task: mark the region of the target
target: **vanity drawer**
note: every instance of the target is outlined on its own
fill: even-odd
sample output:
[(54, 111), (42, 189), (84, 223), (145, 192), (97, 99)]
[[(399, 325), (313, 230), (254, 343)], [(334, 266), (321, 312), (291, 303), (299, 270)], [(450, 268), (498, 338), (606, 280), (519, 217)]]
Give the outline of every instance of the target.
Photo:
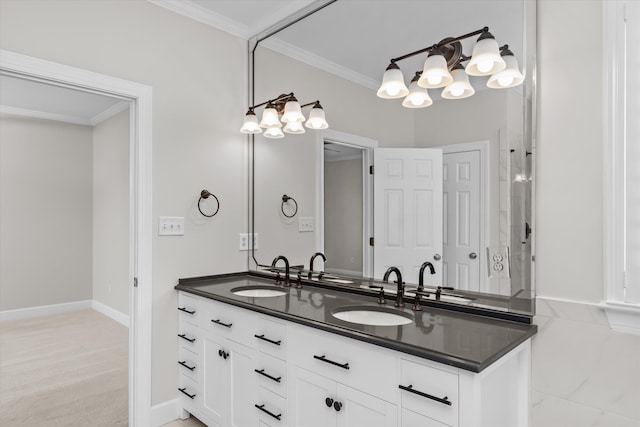
[(258, 317), (254, 319), (253, 330), (253, 341), (257, 343), (257, 347), (259, 351), (278, 357), (282, 359), (286, 359), (287, 351), (287, 326), (283, 323), (264, 317)]
[(202, 370), (202, 360), (201, 355), (180, 344), (178, 358), (179, 369), (179, 373), (188, 377), (197, 382)]
[(201, 338), (199, 329), (195, 326), (189, 323), (180, 323), (178, 329), (178, 338), (179, 347), (183, 347), (187, 349), (196, 354), (200, 354)]
[(260, 425), (275, 426), (288, 426), (287, 412), (287, 400), (281, 396), (263, 387), (260, 387), (258, 393), (258, 401), (255, 405), (261, 406), (261, 408), (256, 407), (255, 410), (258, 411), (259, 417)]
[(247, 343), (256, 341), (252, 334), (250, 335), (252, 320), (251, 315), (244, 310), (231, 305), (212, 300), (205, 300), (201, 305), (201, 316), (200, 320), (202, 330), (206, 333), (211, 333), (215, 335), (227, 337), (231, 338), (237, 341)]
[(356, 389), (374, 391), (376, 396), (393, 403), (397, 400), (397, 356), (392, 352), (384, 348), (319, 330), (295, 325), (289, 325), (289, 341), (296, 344), (290, 346), (290, 358), (288, 362)]
[(458, 374), (409, 360), (401, 359), (401, 371), (399, 384), (402, 408), (415, 412), (437, 421), (454, 427), (458, 425), (459, 400), (458, 395)]
[(447, 425), (430, 418), (418, 413), (412, 411), (402, 407), (401, 413), (402, 427), (451, 427)]
[(275, 392), (283, 397), (286, 397), (287, 385), (287, 366), (285, 361), (263, 353), (259, 353), (258, 355), (256, 367), (256, 374), (258, 378), (258, 384), (263, 387)]
[(178, 383), (178, 397), (183, 408), (189, 412), (197, 412), (201, 407), (202, 409), (203, 399), (202, 390), (200, 385), (188, 376), (180, 375)]
[(189, 323), (198, 327), (199, 323), (199, 308), (200, 298), (195, 296), (191, 296), (183, 292), (179, 292), (178, 297), (178, 303), (179, 323)]

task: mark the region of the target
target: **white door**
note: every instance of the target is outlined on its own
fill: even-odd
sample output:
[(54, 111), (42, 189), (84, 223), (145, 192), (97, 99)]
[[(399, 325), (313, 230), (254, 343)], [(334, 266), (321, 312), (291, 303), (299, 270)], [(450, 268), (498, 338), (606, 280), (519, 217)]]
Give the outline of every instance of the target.
[(485, 258), (480, 249), (480, 151), (467, 151), (465, 152), (447, 153), (443, 154), (443, 205), (444, 211), (443, 262), (443, 284), (461, 290), (480, 291), (480, 264)]
[(437, 274), (425, 277), (425, 285), (440, 285), (442, 280), (443, 207), (442, 202), (442, 153), (441, 149), (377, 148), (374, 154), (374, 278), (382, 278), (388, 267), (393, 266), (399, 268), (403, 275), (403, 281), (417, 284), (419, 268), (423, 262), (430, 261), (434, 266)]

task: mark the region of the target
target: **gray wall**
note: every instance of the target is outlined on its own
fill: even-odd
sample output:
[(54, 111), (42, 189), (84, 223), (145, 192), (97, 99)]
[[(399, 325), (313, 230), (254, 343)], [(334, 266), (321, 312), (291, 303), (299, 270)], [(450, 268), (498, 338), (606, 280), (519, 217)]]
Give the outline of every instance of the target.
[(4, 115), (0, 119), (0, 272), (0, 311), (89, 300), (92, 295), (92, 127)]
[(363, 207), (363, 190), (362, 159), (352, 159), (339, 161), (325, 162), (324, 186), (325, 192), (324, 202), (325, 242), (325, 253), (330, 254), (324, 267), (328, 271), (340, 270), (344, 274), (350, 273), (360, 275), (363, 271), (362, 235), (363, 229), (362, 213)]
[(93, 299), (124, 314), (129, 314), (129, 274), (130, 270), (129, 223), (129, 108), (96, 125), (93, 130), (93, 281)]

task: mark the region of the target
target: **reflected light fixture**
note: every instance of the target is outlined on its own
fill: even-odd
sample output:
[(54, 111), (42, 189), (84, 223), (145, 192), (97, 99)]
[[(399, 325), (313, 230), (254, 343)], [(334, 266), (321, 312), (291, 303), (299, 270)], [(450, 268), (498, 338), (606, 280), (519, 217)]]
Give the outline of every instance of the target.
[[(487, 26), (483, 28), (455, 38), (445, 38), (438, 43), (411, 53), (392, 59), (384, 74), (377, 96), (386, 99), (404, 98), (402, 105), (408, 108), (425, 108), (433, 103), (428, 93), (428, 89), (442, 88), (441, 97), (447, 99), (463, 99), (473, 95), (475, 90), (469, 81), (469, 76), (490, 76), (487, 82), (487, 87), (496, 89), (514, 87), (523, 83), (524, 77), (520, 71), (515, 57), (506, 44), (500, 48)], [(407, 88), (404, 82), (404, 77), (397, 62), (422, 53), (428, 53), (422, 70), (417, 72)], [(464, 55), (460, 41), (479, 34), (471, 56)], [(252, 120), (247, 112), (247, 120)], [(461, 63), (467, 62), (466, 67)], [(253, 123), (246, 126), (255, 126)]]
[[(300, 105), (295, 97), (294, 93), (280, 95), (276, 98), (250, 107), (245, 116), (240, 132), (250, 134), (256, 134), (261, 133), (268, 138), (284, 138), (284, 133), (293, 134), (302, 134), (306, 132), (302, 123), (306, 121), (305, 126), (310, 129), (324, 129), (328, 128), (328, 124), (326, 120), (324, 111), (318, 100), (306, 104)], [(266, 105), (259, 123), (255, 113), (255, 109)], [(310, 112), (308, 121), (305, 117), (302, 112), (303, 107), (313, 106)], [(283, 129), (283, 122), (285, 125)]]

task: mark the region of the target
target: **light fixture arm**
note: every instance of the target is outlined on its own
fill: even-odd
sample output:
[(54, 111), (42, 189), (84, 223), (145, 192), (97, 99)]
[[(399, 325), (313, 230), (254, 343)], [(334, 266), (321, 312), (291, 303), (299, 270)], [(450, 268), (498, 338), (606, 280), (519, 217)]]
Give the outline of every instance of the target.
[(438, 43), (428, 47), (406, 54), (396, 58), (392, 58), (390, 62), (394, 63), (422, 53), (428, 52), (430, 53), (440, 48), (460, 41), (470, 37), (484, 33), (489, 31), (489, 27), (483, 27), (483, 28), (454, 38), (446, 39)]

